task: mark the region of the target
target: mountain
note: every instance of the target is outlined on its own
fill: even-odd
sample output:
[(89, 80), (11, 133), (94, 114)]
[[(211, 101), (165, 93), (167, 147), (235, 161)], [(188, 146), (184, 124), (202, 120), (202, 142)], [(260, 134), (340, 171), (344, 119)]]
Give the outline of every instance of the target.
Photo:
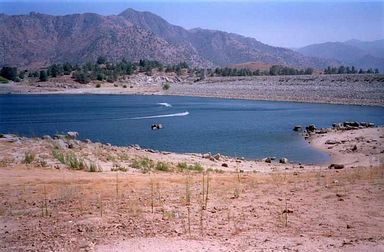
[(337, 61), (329, 61), (308, 57), (303, 57), (303, 55), (288, 49), (270, 46), (262, 43), (253, 38), (245, 37), (237, 34), (220, 31), (197, 28), (189, 30), (170, 24), (160, 17), (149, 12), (139, 12), (132, 9), (128, 9), (119, 15), (139, 27), (151, 31), (163, 39), (172, 44), (180, 46), (196, 53), (207, 60), (218, 66), (225, 66), (247, 62), (261, 62), (269, 64), (275, 64), (288, 65), (298, 67), (320, 67), (329, 64), (337, 64)]
[(368, 41), (353, 40), (349, 40), (344, 42), (329, 42), (318, 44), (313, 44), (296, 50), (306, 56), (316, 57), (326, 59), (334, 59), (339, 61), (347, 65), (354, 65), (355, 67), (367, 69), (368, 68), (378, 68), (380, 72), (384, 72), (384, 40)]
[(34, 13), (27, 15), (8, 15), (0, 14), (0, 66), (9, 65), (32, 68), (38, 68), (54, 63), (67, 61), (73, 63), (82, 63), (96, 60), (98, 56), (105, 56), (111, 61), (116, 61), (125, 58), (131, 61), (137, 61), (141, 59), (155, 59), (165, 63), (172, 64), (184, 61), (193, 66), (204, 67), (224, 66), (249, 62), (259, 62), (267, 64), (277, 64), (298, 67), (307, 67), (322, 68), (328, 65), (337, 64), (337, 61), (308, 57), (288, 49), (270, 46), (262, 43), (253, 38), (249, 38), (231, 33), (197, 28), (189, 30), (171, 24), (155, 14), (128, 9), (117, 16), (103, 16), (91, 13), (56, 16)]

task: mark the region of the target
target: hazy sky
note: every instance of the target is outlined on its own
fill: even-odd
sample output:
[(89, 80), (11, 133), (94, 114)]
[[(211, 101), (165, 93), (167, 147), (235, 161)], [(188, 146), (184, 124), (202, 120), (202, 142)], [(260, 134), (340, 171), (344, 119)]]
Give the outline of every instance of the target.
[(240, 1), (236, 0), (228, 1), (214, 1), (202, 0), (198, 1), (184, 0), (180, 1), (155, 0), (135, 1), (123, 0), (107, 1), (103, 0), (79, 1), (67, 0), (35, 1), (31, 0), (15, 1), (0, 0), (0, 12), (8, 14), (27, 14), (32, 11), (56, 15), (62, 15), (76, 13), (93, 12), (105, 15), (117, 14), (128, 8), (144, 11), (149, 11), (159, 15), (171, 23), (187, 28), (193, 28), (197, 27), (220, 30), (237, 33), (255, 38), (260, 41), (271, 45), (289, 47), (299, 47), (314, 43), (330, 41), (343, 41), (351, 39), (369, 40), (384, 39), (384, 1), (347, 1), (343, 0), (313, 1)]

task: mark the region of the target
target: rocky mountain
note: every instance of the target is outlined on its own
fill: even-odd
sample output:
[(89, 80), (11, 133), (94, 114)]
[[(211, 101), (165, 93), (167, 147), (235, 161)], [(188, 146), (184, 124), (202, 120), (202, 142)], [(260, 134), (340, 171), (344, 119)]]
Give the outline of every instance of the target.
[(335, 61), (303, 56), (299, 53), (288, 49), (269, 46), (254, 39), (231, 33), (202, 29), (187, 30), (181, 27), (170, 24), (160, 17), (149, 12), (140, 12), (129, 9), (116, 16), (103, 16), (91, 13), (56, 16), (34, 13), (27, 15), (8, 15), (0, 14), (0, 66), (9, 65), (32, 68), (39, 68), (49, 64), (61, 62), (82, 63), (96, 60), (98, 56), (105, 56), (113, 62), (125, 58), (131, 61), (137, 61), (141, 59), (155, 59), (165, 63), (178, 63), (184, 61), (193, 66), (203, 67), (224, 66), (248, 62), (259, 62), (269, 64), (278, 64), (299, 67), (307, 67), (322, 68), (328, 65), (337, 64)]
[(368, 41), (352, 40), (342, 42), (329, 42), (318, 44), (314, 44), (298, 49), (297, 51), (307, 56), (322, 58), (327, 59), (334, 59), (339, 61), (347, 65), (354, 65), (355, 67), (367, 69), (368, 68), (378, 68), (380, 72), (384, 72), (384, 40)]

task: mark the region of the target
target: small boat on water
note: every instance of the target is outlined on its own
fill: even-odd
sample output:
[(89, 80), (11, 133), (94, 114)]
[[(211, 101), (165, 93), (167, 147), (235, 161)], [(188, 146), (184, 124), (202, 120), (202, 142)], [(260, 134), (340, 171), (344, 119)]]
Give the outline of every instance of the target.
[(152, 130), (158, 130), (163, 128), (162, 124), (152, 124), (151, 127)]

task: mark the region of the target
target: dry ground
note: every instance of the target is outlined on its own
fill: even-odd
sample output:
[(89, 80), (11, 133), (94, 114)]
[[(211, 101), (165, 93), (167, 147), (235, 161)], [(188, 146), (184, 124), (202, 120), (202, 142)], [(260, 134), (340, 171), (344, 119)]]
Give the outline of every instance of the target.
[[(0, 139), (0, 251), (208, 251), (384, 251), (384, 165), (380, 162), (368, 167), (360, 163), (354, 163), (353, 168), (345, 158), (346, 168), (339, 170), (329, 169), (325, 166), (301, 166), (294, 164), (282, 164), (237, 160), (225, 157), (214, 161), (194, 155), (155, 152), (136, 148), (124, 148), (72, 140), (32, 139), (7, 136)], [(355, 155), (374, 155), (381, 158), (381, 152), (376, 153), (375, 146), (382, 151), (383, 128), (373, 129), (329, 133), (318, 138), (327, 136), (331, 139), (340, 134), (345, 142), (327, 150), (332, 153), (341, 152), (351, 144), (352, 138), (347, 142), (350, 132), (356, 137), (365, 136), (364, 144), (360, 143)], [(207, 174), (195, 171), (169, 172), (153, 171), (143, 174), (141, 169), (132, 169), (133, 160), (142, 157), (169, 163), (169, 167), (175, 167), (178, 162), (201, 163), (204, 168), (213, 168)], [(72, 152), (90, 162), (96, 162), (105, 172), (72, 171), (53, 157), (52, 148), (65, 152)], [(127, 172), (112, 172), (113, 162), (128, 168)], [(34, 153), (34, 158), (29, 164), (25, 162), (27, 150)], [(229, 164), (228, 169), (221, 166), (222, 162)], [(372, 140), (378, 136), (379, 146)]]
[(154, 174), (136, 174), (105, 172), (96, 173), (38, 168), (25, 165), (1, 168), (0, 232), (1, 250), (6, 251), (50, 250), (59, 251), (73, 250), (122, 251), (159, 251), (163, 250), (174, 251), (277, 251), (289, 250), (298, 251), (320, 251), (339, 250), (344, 251), (384, 249), (384, 167), (366, 169), (360, 168), (339, 171), (333, 170), (314, 172), (285, 173), (279, 172), (268, 174), (242, 173), (209, 174), (207, 208), (202, 208), (203, 177), (202, 173), (184, 174), (158, 173)]

